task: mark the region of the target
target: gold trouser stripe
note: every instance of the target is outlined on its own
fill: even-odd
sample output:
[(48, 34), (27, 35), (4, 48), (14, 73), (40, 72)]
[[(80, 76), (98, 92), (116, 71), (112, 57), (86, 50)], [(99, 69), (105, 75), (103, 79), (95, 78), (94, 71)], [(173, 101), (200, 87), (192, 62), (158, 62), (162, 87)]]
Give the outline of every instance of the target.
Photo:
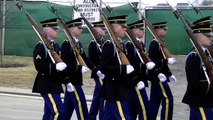
[(54, 112), (55, 112), (54, 120), (58, 120), (59, 113), (55, 102), (52, 96), (52, 94), (48, 94), (48, 96), (52, 104)]
[(140, 93), (140, 91), (136, 86), (135, 89), (139, 100), (142, 111), (143, 116), (143, 120), (147, 120), (146, 109), (144, 104), (143, 99)]
[(165, 120), (168, 120), (168, 116), (169, 106), (169, 102), (168, 97), (166, 93), (162, 83), (160, 81), (159, 84), (162, 91), (164, 98), (165, 96), (165, 102), (166, 100), (165, 105)]
[(205, 112), (204, 111), (203, 107), (199, 107), (199, 110), (201, 114), (202, 120), (206, 120)]
[(75, 86), (73, 86), (74, 90), (74, 92), (76, 99), (78, 103), (78, 106), (81, 120), (84, 120), (84, 117), (81, 103), (79, 96), (75, 88)]
[(99, 81), (102, 87), (103, 83), (103, 82), (100, 78)]
[(122, 108), (120, 101), (116, 101), (116, 102), (118, 109), (121, 119), (121, 120), (125, 120), (124, 114)]

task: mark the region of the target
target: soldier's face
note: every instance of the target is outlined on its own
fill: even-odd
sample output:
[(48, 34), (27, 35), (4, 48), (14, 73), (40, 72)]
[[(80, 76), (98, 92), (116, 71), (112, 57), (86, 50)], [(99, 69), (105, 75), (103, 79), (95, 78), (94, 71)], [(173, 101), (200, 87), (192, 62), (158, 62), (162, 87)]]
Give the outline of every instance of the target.
[(74, 27), (72, 27), (69, 29), (72, 35), (76, 37), (80, 37), (80, 36), (82, 32), (82, 27), (80, 26), (76, 27), (78, 26)]
[(105, 36), (106, 30), (101, 28), (102, 27), (96, 27), (95, 29), (101, 37), (104, 37)]
[(127, 31), (126, 26), (123, 26), (119, 24), (113, 24), (113, 30), (115, 33), (117, 37), (122, 38), (124, 36), (125, 36), (126, 31), (126, 29)]
[(202, 33), (197, 33), (196, 36), (196, 38), (201, 45), (205, 47), (209, 46), (212, 40), (211, 37), (209, 37)]
[(136, 37), (140, 39), (143, 38), (144, 34), (144, 30), (142, 29), (136, 28), (132, 30)]
[(168, 29), (161, 28), (156, 30), (158, 31), (157, 32), (158, 36), (162, 37), (166, 36), (167, 30)]
[(50, 27), (46, 27), (45, 26), (44, 31), (48, 38), (53, 39), (54, 39), (58, 37), (58, 29), (55, 29)]

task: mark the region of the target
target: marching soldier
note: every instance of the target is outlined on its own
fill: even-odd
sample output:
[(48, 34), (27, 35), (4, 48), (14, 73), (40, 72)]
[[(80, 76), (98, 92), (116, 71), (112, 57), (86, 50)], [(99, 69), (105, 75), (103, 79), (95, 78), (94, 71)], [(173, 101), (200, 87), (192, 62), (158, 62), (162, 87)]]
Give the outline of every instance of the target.
[[(99, 110), (99, 119), (102, 120), (103, 116), (103, 102), (102, 87), (103, 83), (101, 79), (100, 80), (96, 73), (92, 72), (91, 74), (91, 78), (93, 78), (95, 82), (95, 87), (92, 101), (89, 113), (89, 116), (90, 120), (96, 120), (96, 116), (97, 116)], [(100, 65), (101, 53), (102, 52), (101, 48), (104, 41), (104, 38), (106, 30), (104, 25), (102, 21), (98, 22), (96, 22), (92, 23), (94, 28), (97, 32), (99, 36), (101, 39), (101, 41), (98, 41), (92, 40), (89, 45), (89, 56), (88, 56), (92, 63), (97, 67), (101, 66)]]
[[(150, 59), (156, 64), (156, 68), (167, 77), (167, 80), (166, 81), (162, 81), (152, 76), (153, 74), (151, 70), (149, 73), (149, 78), (151, 82), (150, 104), (151, 114), (150, 113), (151, 120), (156, 120), (157, 115), (160, 104), (162, 104), (161, 115), (161, 120), (172, 120), (173, 112), (173, 96), (170, 88), (167, 82), (172, 81), (176, 81), (176, 79), (174, 75), (173, 76), (168, 66), (168, 64), (173, 64), (175, 63), (175, 59), (173, 58), (169, 58), (168, 60), (164, 58), (160, 45), (158, 41), (154, 39), (150, 43), (148, 52), (149, 54)], [(166, 22), (161, 22), (157, 23), (154, 23), (153, 26), (156, 31), (157, 35), (162, 39), (166, 34), (168, 29), (166, 25)]]
[[(103, 89), (104, 99), (106, 100), (104, 109), (104, 113), (103, 120), (123, 120), (123, 119), (127, 120), (131, 120), (131, 118), (129, 108), (129, 102), (131, 98), (130, 91), (130, 84), (129, 86), (130, 81), (127, 76), (129, 74), (133, 72), (134, 68), (130, 65), (125, 65), (120, 63), (119, 60), (117, 48), (115, 46), (110, 40), (108, 40), (103, 44), (102, 51), (101, 60), (101, 64), (100, 66), (101, 70), (105, 75), (105, 77), (103, 81)], [(122, 48), (125, 53), (125, 49), (121, 39), (125, 34), (126, 30), (126, 26), (125, 24), (126, 20), (126, 16), (118, 16), (116, 17), (111, 17), (107, 19), (110, 23), (112, 27), (112, 29), (115, 34), (115, 35), (119, 41), (117, 42), (121, 43)]]
[(145, 28), (144, 20), (140, 20), (133, 23), (129, 24), (128, 25), (128, 26), (131, 30), (135, 37), (141, 45), (143, 49), (144, 52), (147, 52), (145, 46), (143, 38), (144, 40)]
[[(45, 45), (41, 42), (39, 42), (35, 47), (33, 53), (33, 58), (35, 67), (38, 73), (37, 74), (32, 91), (35, 92), (40, 93), (44, 100), (44, 114), (42, 120), (64, 120), (64, 110), (62, 101), (59, 93), (63, 93), (63, 91), (59, 74), (59, 72), (64, 70), (67, 66), (64, 62), (60, 62), (56, 64), (51, 60), (51, 54), (48, 54), (48, 51)], [(55, 51), (59, 54), (60, 52), (60, 48), (58, 44), (56, 43), (55, 39), (56, 39), (58, 35), (58, 31), (59, 27), (58, 26), (57, 19), (50, 19), (41, 22), (43, 29), (43, 31), (47, 39), (47, 40), (51, 41)]]
[[(129, 41), (126, 44), (127, 56), (131, 64), (134, 68), (140, 80), (141, 81), (137, 83), (137, 87), (133, 86), (132, 90), (133, 102), (132, 110), (131, 110), (133, 118), (131, 119), (136, 119), (137, 113), (139, 116), (139, 120), (149, 120), (149, 115), (150, 111), (149, 107), (149, 103), (145, 87), (148, 87), (147, 76), (147, 70), (152, 70), (157, 68), (155, 68), (155, 64), (153, 62), (149, 62), (145, 64), (138, 50), (134, 44), (133, 42)], [(144, 20), (140, 20), (133, 23), (129, 24), (128, 25), (132, 33), (135, 37), (138, 42), (141, 46), (144, 52), (146, 52), (145, 43), (144, 45), (142, 38), (143, 40), (145, 26), (144, 25)], [(155, 76), (159, 79), (161, 80), (165, 80), (167, 78), (161, 73), (157, 73)], [(137, 110), (135, 109), (136, 107), (137, 109)], [(139, 88), (139, 93), (138, 91)]]
[[(203, 67), (203, 62), (199, 55), (198, 51), (194, 49), (194, 50), (189, 53), (186, 60), (185, 69), (187, 80), (187, 89), (182, 101), (184, 103), (189, 105), (190, 109), (190, 115), (189, 120), (211, 120), (213, 117), (213, 110), (212, 112), (213, 106), (213, 87), (210, 82), (208, 76), (208, 71), (206, 71), (204, 65)], [(195, 40), (200, 44), (209, 59), (213, 64), (212, 59), (212, 58), (209, 52), (207, 52), (207, 47), (211, 45), (212, 47), (212, 32), (210, 20), (210, 16), (198, 20), (193, 23), (195, 27), (192, 27), (192, 31), (194, 35)]]
[[(65, 40), (62, 44), (61, 49), (61, 57), (63, 61), (67, 64), (68, 73), (71, 80), (72, 86), (73, 88), (69, 90), (66, 90), (65, 95), (64, 101), (65, 113), (65, 120), (70, 120), (74, 109), (76, 110), (77, 116), (79, 120), (87, 120), (89, 119), (87, 106), (86, 102), (85, 95), (82, 88), (83, 82), (82, 84), (83, 77), (82, 79), (82, 74), (87, 72), (89, 70), (86, 66), (82, 65), (79, 64), (80, 60), (77, 56), (78, 56), (74, 49), (75, 49), (71, 44), (69, 40)], [(81, 57), (83, 58), (83, 60), (90, 69), (100, 77), (104, 76), (88, 59), (84, 51), (81, 43), (79, 40), (79, 38), (82, 32), (82, 20), (83, 19), (79, 18), (70, 21), (66, 23), (67, 26), (70, 32), (70, 33), (74, 39), (74, 44), (76, 44)]]
[[(131, 90), (131, 93), (133, 97), (131, 104), (132, 109), (131, 110), (132, 115), (132, 119), (136, 120), (137, 114), (139, 119), (140, 120), (149, 120), (148, 117), (149, 119), (148, 112), (149, 114), (148, 108), (149, 110), (149, 104), (148, 97), (146, 92), (145, 87), (148, 87), (147, 77), (146, 72), (146, 66), (143, 62), (141, 57), (138, 53), (137, 49), (134, 44), (130, 41), (129, 40), (126, 44), (127, 56), (129, 61), (134, 68), (140, 78), (140, 82), (137, 83), (137, 87), (133, 86)], [(133, 23), (127, 25), (131, 30), (133, 34), (140, 44), (144, 51), (145, 51), (145, 46), (142, 41), (144, 33), (144, 24), (143, 20), (140, 20)], [(148, 67), (154, 67), (154, 63), (149, 63), (146, 65), (150, 65)]]

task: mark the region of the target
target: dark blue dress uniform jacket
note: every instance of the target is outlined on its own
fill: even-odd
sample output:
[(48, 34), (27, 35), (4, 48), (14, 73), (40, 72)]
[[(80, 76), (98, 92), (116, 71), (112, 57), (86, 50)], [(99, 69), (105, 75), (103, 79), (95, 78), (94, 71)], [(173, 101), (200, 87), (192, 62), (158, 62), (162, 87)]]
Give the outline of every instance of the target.
[[(35, 47), (33, 53), (33, 58), (35, 67), (38, 72), (34, 83), (33, 90), (31, 91), (43, 94), (52, 93), (62, 93), (63, 91), (61, 84), (62, 83), (61, 80), (59, 73), (56, 70), (56, 65), (52, 62), (50, 57), (46, 50), (45, 49), (42, 43), (43, 42), (39, 42)], [(55, 43), (54, 46), (54, 50), (59, 54), (60, 49), (59, 45)]]
[(144, 83), (147, 88), (148, 86), (146, 71), (146, 65), (143, 63), (141, 61), (138, 55), (135, 47), (132, 42), (128, 41), (126, 44), (127, 56), (129, 61), (131, 65), (133, 65), (134, 68), (136, 73), (137, 73), (138, 77), (142, 78), (141, 79)]
[[(160, 71), (159, 72), (164, 74), (167, 78), (167, 80), (169, 80), (168, 77), (172, 75), (172, 74), (168, 66), (167, 59), (164, 59), (164, 57), (160, 48), (159, 44), (156, 40), (152, 40), (150, 43), (149, 47), (149, 51), (148, 51), (150, 59), (156, 64), (156, 68)], [(157, 76), (156, 74), (157, 72), (150, 70), (149, 73), (149, 77), (151, 82), (158, 83), (159, 81), (158, 77), (155, 76)]]
[(202, 68), (201, 61), (201, 60), (197, 53), (193, 52), (191, 52), (188, 56), (186, 62), (185, 70), (187, 79), (187, 89), (183, 99), (182, 102), (187, 104), (191, 106), (198, 107), (207, 107), (212, 108), (213, 106), (213, 86), (208, 84), (206, 77)]
[[(77, 59), (75, 54), (73, 50), (69, 41), (67, 40), (63, 42), (61, 46), (61, 57), (63, 61), (67, 64), (67, 70), (69, 74), (69, 76), (71, 80), (70, 82), (74, 85), (83, 85), (82, 78), (82, 71), (81, 73), (82, 66), (77, 64)], [(92, 71), (96, 73), (98, 69), (97, 69), (87, 57), (84, 51), (83, 50), (82, 44), (81, 44), (79, 40), (79, 49), (81, 56), (82, 57), (86, 64)]]
[(103, 87), (104, 99), (109, 100), (130, 100), (130, 81), (127, 77), (126, 70), (126, 65), (120, 65), (115, 49), (114, 45), (110, 41), (106, 41), (103, 45), (102, 49), (101, 62), (100, 66), (101, 70), (105, 76), (105, 77), (103, 81)]
[[(95, 40), (92, 40), (89, 45), (89, 49), (88, 47), (89, 51), (88, 52), (88, 56), (91, 62), (92, 62), (98, 69), (100, 65), (101, 53), (101, 47), (100, 49), (101, 45), (100, 47)], [(100, 78), (95, 74), (97, 73), (93, 72), (91, 74), (91, 78)]]

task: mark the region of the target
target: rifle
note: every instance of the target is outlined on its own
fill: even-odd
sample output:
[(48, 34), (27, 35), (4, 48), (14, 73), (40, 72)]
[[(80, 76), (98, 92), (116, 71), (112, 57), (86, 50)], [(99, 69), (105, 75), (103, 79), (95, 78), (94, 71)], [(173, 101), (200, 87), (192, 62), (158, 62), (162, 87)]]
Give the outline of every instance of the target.
[(171, 58), (171, 54), (170, 53), (166, 47), (166, 45), (165, 45), (163, 40), (159, 37), (153, 27), (150, 23), (144, 16), (141, 12), (137, 10), (138, 9), (134, 7), (136, 6), (134, 6), (127, 0), (128, 2), (136, 13), (139, 12), (142, 18), (143, 19), (144, 19), (146, 26), (154, 38), (159, 42), (161, 50), (162, 50), (162, 53), (165, 59)]
[[(145, 52), (144, 52), (142, 47), (139, 42), (138, 42), (133, 34), (129, 28), (127, 26), (127, 29), (126, 34), (130, 41), (131, 40), (132, 41), (134, 46), (138, 49), (139, 55), (139, 57), (142, 63), (143, 61), (145, 64), (149, 62), (151, 62), (150, 58), (149, 58)], [(117, 15), (110, 6), (109, 6), (105, 4), (103, 3), (105, 2), (101, 2), (107, 7), (107, 10), (111, 13), (112, 13), (117, 16)]]
[(73, 5), (73, 9), (77, 12), (79, 12), (82, 18), (87, 26), (87, 27), (93, 38), (97, 43), (101, 44), (102, 42), (100, 34), (99, 36), (97, 32), (91, 24), (84, 16), (78, 9), (79, 8), (75, 6), (68, 0), (71, 5), (72, 7)]
[(23, 7), (23, 5), (19, 2), (18, 2), (15, 0), (14, 1), (19, 9), (24, 11), (24, 12), (32, 26), (32, 27), (40, 39), (44, 45), (45, 49), (47, 50), (50, 57), (53, 63), (57, 63), (62, 62), (61, 58), (59, 56), (54, 50), (53, 46), (51, 45), (50, 41), (48, 41), (45, 35), (39, 27), (35, 21)]
[[(192, 30), (191, 30), (190, 26), (187, 21), (183, 19), (187, 18), (182, 16), (185, 16), (179, 12), (173, 7), (170, 4), (170, 6), (172, 9), (174, 14), (180, 18), (184, 25), (184, 27), (187, 33), (190, 38), (191, 42), (195, 48), (198, 52), (198, 54), (202, 60), (205, 67), (205, 68), (203, 67), (205, 75), (206, 75), (209, 85), (211, 81), (212, 84), (213, 82), (213, 68), (212, 70), (213, 66), (212, 63), (210, 61), (203, 50), (202, 47), (199, 42), (198, 42), (193, 34)], [(207, 70), (208, 74), (206, 72)], [(179, 14), (176, 14), (177, 13)]]
[[(123, 51), (122, 47), (114, 33), (112, 29), (112, 27), (110, 23), (103, 12), (99, 6), (100, 15), (103, 21), (103, 23), (104, 23), (107, 30), (111, 38), (113, 45), (116, 46), (117, 50), (116, 51), (119, 59), (119, 63), (122, 64), (130, 64), (126, 56)], [(95, 2), (97, 6), (99, 4), (95, 1), (97, 0), (92, 0), (92, 1), (95, 5)]]
[[(175, 11), (174, 8), (170, 5), (168, 1), (166, 0), (168, 7), (169, 5), (172, 9), (176, 18), (176, 19), (180, 19), (180, 17), (182, 13), (183, 12), (177, 9)], [(184, 21), (188, 23), (186, 24), (188, 24), (190, 28), (193, 27), (193, 24), (189, 21), (185, 15), (182, 15), (182, 17), (186, 20)], [(182, 19), (181, 18), (181, 20), (182, 20)]]
[[(200, 13), (200, 14), (203, 19), (203, 16), (201, 12), (198, 8), (193, 6), (193, 4), (192, 4), (188, 1), (191, 6), (192, 6), (194, 11), (198, 14)], [(212, 47), (211, 45), (207, 47), (207, 48), (210, 53), (212, 57), (213, 55), (213, 45)]]
[(109, 5), (107, 5), (101, 0), (101, 2), (105, 5), (107, 10), (111, 13), (112, 13), (117, 16), (117, 14), (113, 11), (113, 7), (112, 9)]
[(72, 49), (73, 49), (77, 59), (78, 64), (83, 66), (87, 66), (86, 65), (84, 61), (83, 58), (82, 58), (77, 46), (73, 37), (69, 31), (68, 27), (66, 25), (62, 19), (57, 11), (57, 9), (52, 5), (53, 4), (49, 2), (49, 0), (48, 1), (51, 7), (52, 11), (58, 18), (58, 22), (60, 26), (61, 26), (65, 33), (72, 47)]
[(141, 62), (142, 60), (146, 65), (146, 63), (151, 62), (150, 58), (149, 58), (145, 52), (144, 52), (142, 47), (138, 41), (137, 39), (136, 41), (136, 39), (132, 32), (128, 27), (126, 33), (126, 34), (128, 38), (132, 41), (134, 45), (138, 50), (138, 51), (140, 54), (139, 58), (140, 56), (142, 58)]
[(188, 0), (187, 0), (188, 2), (192, 7), (194, 11), (198, 14), (201, 13), (199, 14), (203, 17), (202, 13), (200, 11), (197, 7), (193, 7), (195, 6)]

